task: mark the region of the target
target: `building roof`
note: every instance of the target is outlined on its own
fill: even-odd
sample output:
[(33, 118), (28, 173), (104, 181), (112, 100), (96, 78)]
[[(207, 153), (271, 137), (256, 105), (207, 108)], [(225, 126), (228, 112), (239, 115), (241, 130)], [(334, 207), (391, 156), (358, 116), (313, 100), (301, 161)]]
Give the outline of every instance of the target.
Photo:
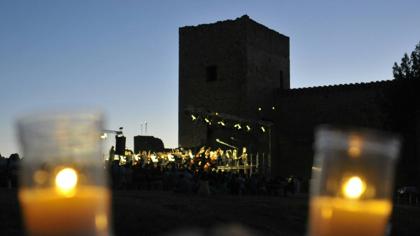
[(372, 87), (377, 87), (388, 86), (396, 83), (398, 81), (394, 80), (379, 80), (381, 81), (362, 82), (358, 83), (338, 84), (330, 85), (316, 86), (310, 87), (292, 88), (284, 91), (286, 95), (287, 94), (297, 94), (315, 92), (330, 91), (334, 90), (335, 91), (342, 91), (350, 89), (354, 89)]
[(195, 25), (189, 26), (185, 26), (178, 28), (181, 30), (201, 29), (208, 27), (220, 25), (230, 23), (239, 23), (244, 22), (253, 24), (279, 35), (283, 36), (288, 38), (289, 37), (276, 31), (252, 19), (247, 15), (246, 14), (242, 16), (235, 19), (231, 19), (220, 21), (219, 21), (212, 23), (208, 23)]

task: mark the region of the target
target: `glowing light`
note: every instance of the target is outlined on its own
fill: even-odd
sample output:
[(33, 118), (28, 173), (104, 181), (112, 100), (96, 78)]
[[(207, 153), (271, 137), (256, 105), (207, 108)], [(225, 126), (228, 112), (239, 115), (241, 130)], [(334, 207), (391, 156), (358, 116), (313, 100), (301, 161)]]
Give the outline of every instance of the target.
[(175, 160), (175, 157), (171, 154), (169, 153), (167, 156), (169, 161), (172, 162), (176, 161)]
[(103, 230), (107, 228), (108, 224), (107, 216), (104, 214), (99, 214), (95, 216), (95, 225), (98, 230)]
[(77, 173), (74, 169), (70, 168), (64, 168), (58, 172), (55, 178), (56, 189), (62, 194), (68, 196), (72, 196), (73, 194), (78, 181), (78, 177)]
[(218, 138), (216, 138), (216, 142), (217, 142), (224, 145), (232, 148), (236, 148), (236, 147), (225, 142), (224, 142)]
[(264, 126), (261, 126), (261, 128), (262, 132), (266, 132), (266, 130)]
[(260, 107), (258, 107), (258, 111), (262, 111), (262, 108)]
[(191, 115), (191, 117), (193, 121), (197, 119), (198, 118), (194, 115)]
[(366, 189), (366, 185), (362, 179), (360, 177), (356, 176), (352, 176), (343, 184), (342, 191), (345, 197), (352, 199), (356, 199), (360, 198), (363, 193), (364, 193)]
[(211, 121), (207, 118), (203, 119), (205, 120), (205, 122), (209, 124), (210, 125), (211, 125)]
[(105, 133), (102, 133), (104, 134), (100, 136), (101, 139), (105, 139), (109, 136)]
[(41, 185), (46, 183), (48, 179), (48, 172), (40, 170), (39, 170), (35, 172), (33, 177), (36, 184)]
[(246, 125), (247, 132), (248, 131), (252, 130), (250, 129), (252, 128), (248, 125)]
[(275, 110), (275, 107), (273, 105), (272, 110)]
[(151, 154), (151, 156), (150, 156), (153, 163), (157, 163), (159, 161), (157, 156), (155, 154)]
[(312, 170), (315, 171), (321, 171), (321, 168), (320, 167), (312, 166)]
[(360, 137), (355, 135), (354, 135), (350, 137), (348, 151), (349, 156), (355, 158), (360, 156), (361, 152), (362, 141)]
[(223, 121), (219, 121), (218, 124), (224, 126), (225, 126), (225, 123)]
[(233, 126), (239, 130), (242, 129), (241, 125), (238, 123)]
[(321, 210), (321, 214), (323, 218), (328, 219), (330, 219), (331, 218), (333, 214), (333, 210), (330, 208), (322, 208)]

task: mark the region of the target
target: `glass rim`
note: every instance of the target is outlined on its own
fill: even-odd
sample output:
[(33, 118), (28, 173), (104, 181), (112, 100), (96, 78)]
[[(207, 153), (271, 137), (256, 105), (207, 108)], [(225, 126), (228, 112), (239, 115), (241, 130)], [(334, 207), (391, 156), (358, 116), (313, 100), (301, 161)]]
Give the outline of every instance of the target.
[(72, 120), (73, 119), (81, 119), (100, 120), (104, 120), (104, 113), (99, 109), (90, 109), (86, 108), (82, 109), (78, 109), (54, 110), (44, 110), (35, 112), (31, 112), (27, 113), (21, 115), (16, 118), (16, 123), (19, 127), (19, 125), (27, 125), (35, 123), (39, 123), (57, 120), (64, 118)]
[(349, 147), (350, 137), (359, 137), (363, 138), (363, 148), (364, 152), (381, 154), (393, 158), (397, 158), (399, 153), (401, 142), (401, 136), (391, 132), (369, 128), (363, 127), (342, 126), (338, 126), (326, 124), (322, 124), (315, 128), (315, 137), (314, 148), (317, 150), (329, 150), (346, 149)]

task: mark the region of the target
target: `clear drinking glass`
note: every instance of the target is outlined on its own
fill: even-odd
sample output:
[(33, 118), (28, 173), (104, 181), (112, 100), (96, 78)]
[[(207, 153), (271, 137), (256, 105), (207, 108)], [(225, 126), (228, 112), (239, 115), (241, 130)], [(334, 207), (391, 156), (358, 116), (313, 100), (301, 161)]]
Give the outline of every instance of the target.
[(52, 113), (31, 115), (18, 120), (17, 127), (23, 157), (20, 175), (19, 199), (21, 206), (26, 230), (28, 235), (110, 235), (110, 192), (103, 162), (101, 156), (102, 151), (100, 136), (103, 129), (103, 122), (102, 115), (97, 112), (67, 112), (65, 113)]
[(339, 129), (328, 126), (322, 126), (316, 130), (315, 145), (315, 157), (312, 172), (310, 206), (309, 235), (314, 236), (344, 235), (377, 236), (385, 234), (392, 207), (392, 199), (395, 162), (399, 154), (400, 142), (398, 137), (387, 133), (364, 129)]

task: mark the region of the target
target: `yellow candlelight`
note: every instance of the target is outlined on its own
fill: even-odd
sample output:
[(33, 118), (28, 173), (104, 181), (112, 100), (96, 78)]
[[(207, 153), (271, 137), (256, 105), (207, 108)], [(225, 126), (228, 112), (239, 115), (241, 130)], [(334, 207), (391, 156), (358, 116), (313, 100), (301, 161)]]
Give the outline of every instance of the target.
[(340, 128), (324, 125), (318, 128), (316, 132), (314, 167), (312, 171), (310, 205), (309, 210), (310, 217), (308, 231), (309, 236), (385, 236), (392, 208), (392, 190), (395, 162), (398, 157), (400, 142), (398, 136), (391, 134), (363, 128), (359, 129)]
[(71, 197), (75, 192), (75, 188), (77, 184), (78, 178), (77, 172), (74, 169), (70, 168), (62, 168), (57, 174), (55, 178), (55, 183), (57, 192), (67, 197)]
[(348, 235), (369, 236), (383, 236), (385, 232), (387, 222), (391, 211), (392, 205), (389, 200), (362, 200), (360, 199), (366, 191), (366, 183), (358, 176), (352, 176), (343, 182), (341, 190), (344, 198), (334, 197), (315, 197), (311, 199), (311, 203), (310, 215), (311, 219), (310, 230), (310, 235), (323, 236), (330, 236), (337, 235), (344, 236)]
[(366, 188), (366, 184), (362, 180), (360, 177), (356, 176), (352, 176), (344, 183), (342, 189), (343, 195), (347, 198), (353, 199), (357, 199), (361, 197), (361, 195), (365, 192)]
[(310, 215), (311, 219), (310, 226), (310, 235), (315, 236), (352, 236), (356, 235), (361, 236), (382, 236), (385, 234), (385, 230), (392, 207), (391, 201), (385, 200), (366, 200), (362, 201), (330, 197), (314, 197), (310, 203)]
[[(53, 235), (108, 235), (108, 217), (109, 213), (110, 193), (107, 188), (95, 186), (82, 186), (78, 185), (78, 172), (72, 168), (66, 167), (59, 170), (55, 176), (54, 180), (55, 186), (47, 188), (20, 189), (19, 196), (23, 211), (26, 227), (29, 235), (42, 235), (46, 236)], [(34, 175), (35, 182), (41, 180), (43, 173), (39, 172)]]
[(356, 135), (352, 135), (349, 137), (349, 141), (348, 152), (349, 156), (353, 158), (357, 158), (360, 157), (362, 146), (362, 141), (361, 137), (360, 137)]
[(110, 191), (107, 187), (107, 177), (100, 156), (102, 149), (99, 137), (102, 133), (103, 127), (102, 115), (98, 112), (78, 111), (33, 114), (19, 119), (17, 123), (22, 150), (25, 158), (21, 163), (19, 197), (21, 209), (27, 235), (34, 236), (49, 236), (92, 235), (99, 236), (111, 234), (110, 225)]

